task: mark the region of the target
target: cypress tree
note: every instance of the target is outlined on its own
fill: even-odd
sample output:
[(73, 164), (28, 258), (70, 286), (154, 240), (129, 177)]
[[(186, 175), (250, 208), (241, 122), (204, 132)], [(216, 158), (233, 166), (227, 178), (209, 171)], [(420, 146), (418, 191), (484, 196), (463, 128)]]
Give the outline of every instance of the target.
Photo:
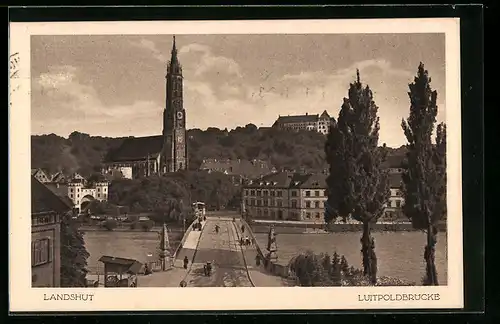
[(60, 233), (61, 237), (61, 287), (86, 287), (87, 259), (90, 255), (86, 249), (83, 234), (78, 228), (77, 224), (67, 215), (61, 219), (61, 229)]
[[(385, 158), (386, 150), (378, 147), (379, 132), (380, 126), (377, 114), (378, 108), (373, 99), (372, 91), (368, 86), (363, 87), (360, 79), (359, 70), (355, 82), (350, 84), (348, 95), (344, 100), (337, 122), (333, 121), (330, 126), (330, 131), (325, 146), (326, 159), (329, 165), (329, 174), (327, 181), (328, 204), (333, 211), (334, 217), (340, 216), (345, 219), (350, 216), (363, 224), (363, 232), (361, 240), (364, 275), (369, 276), (374, 284), (376, 283), (376, 267), (374, 245), (374, 240), (371, 234), (371, 228), (381, 216), (390, 195), (387, 171), (382, 169), (382, 163)], [(326, 214), (325, 221), (329, 221)]]
[(446, 126), (443, 122), (436, 127), (436, 144), (431, 143), (438, 110), (437, 103), (437, 92), (432, 90), (430, 86), (431, 78), (421, 62), (413, 83), (409, 84), (410, 111), (408, 120), (402, 120), (402, 128), (408, 141), (406, 163), (403, 174), (403, 196), (405, 200), (403, 211), (411, 221), (414, 228), (425, 231), (427, 235), (427, 241), (424, 251), (424, 257), (426, 264), (426, 271), (424, 285), (438, 285), (437, 272), (435, 264), (435, 247), (437, 243), (437, 226), (446, 214)]

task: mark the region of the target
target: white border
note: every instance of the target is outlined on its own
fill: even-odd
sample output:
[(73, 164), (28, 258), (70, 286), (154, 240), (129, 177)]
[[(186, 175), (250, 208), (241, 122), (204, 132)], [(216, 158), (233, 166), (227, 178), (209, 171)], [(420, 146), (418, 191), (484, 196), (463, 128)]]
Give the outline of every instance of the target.
[[(272, 310), (342, 309), (453, 308), (463, 308), (463, 292), (461, 155), (459, 19), (440, 19), (303, 20), (245, 21), (110, 22), (10, 23), (10, 53), (19, 52), (21, 57), (20, 78), (11, 82), (20, 85), (20, 89), (11, 98), (13, 106), (9, 108), (9, 122), (10, 153), (9, 157), (10, 223), (9, 231), (10, 249), (9, 263), (10, 287), (10, 311), (40, 311), (55, 312), (59, 311), (204, 310)], [(30, 132), (30, 35), (69, 35), (156, 34), (162, 30), (172, 34), (255, 34), (392, 33), (446, 33), (446, 114), (448, 150), (448, 246), (448, 285), (436, 287), (372, 287), (312, 288), (300, 287), (266, 288), (171, 288), (94, 289), (31, 288), (30, 245)], [(405, 293), (439, 293), (439, 301), (373, 302), (358, 302), (358, 294), (401, 294)], [(94, 295), (92, 301), (44, 301), (44, 295), (53, 293), (81, 293)]]

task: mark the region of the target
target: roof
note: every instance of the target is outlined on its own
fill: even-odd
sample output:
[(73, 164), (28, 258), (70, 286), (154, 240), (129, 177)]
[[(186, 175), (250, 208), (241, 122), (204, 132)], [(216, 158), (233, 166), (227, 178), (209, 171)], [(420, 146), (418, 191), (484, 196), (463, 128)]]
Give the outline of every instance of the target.
[(68, 204), (67, 201), (62, 199), (47, 187), (32, 176), (31, 183), (31, 210), (32, 214), (39, 213), (49, 212), (64, 213), (72, 209), (72, 204)]
[(200, 169), (203, 170), (207, 170), (223, 172), (232, 175), (239, 175), (250, 178), (254, 178), (259, 177), (263, 175), (268, 174), (272, 171), (272, 167), (266, 161), (258, 160), (245, 160), (217, 159), (207, 159), (202, 162)]
[(64, 182), (66, 181), (66, 177), (62, 171), (60, 171), (53, 175), (51, 181), (54, 182)]
[(281, 124), (294, 123), (311, 122), (315, 122), (319, 119), (319, 115), (317, 114), (311, 115), (307, 114), (305, 115), (301, 115), (283, 116), (279, 116), (276, 122), (276, 123)]
[(312, 189), (317, 188), (326, 188), (326, 181), (327, 175), (322, 173), (315, 173), (307, 176), (304, 180), (300, 185), (301, 188), (308, 188)]
[(104, 255), (98, 261), (102, 262), (106, 264), (111, 264), (116, 265), (121, 267), (123, 272), (125, 272), (135, 274), (139, 272), (142, 266), (142, 263), (134, 259), (130, 259), (117, 257), (108, 256)]
[(312, 189), (316, 188), (320, 189), (326, 188), (326, 175), (319, 173), (297, 173), (284, 171), (280, 172), (269, 174), (259, 179), (257, 179), (244, 186), (247, 188), (263, 188), (267, 187), (278, 188), (303, 188)]
[(68, 186), (64, 184), (60, 184), (56, 183), (51, 182), (53, 183), (45, 183), (44, 185), (61, 199), (67, 204), (70, 206), (73, 206), (73, 202), (71, 200), (68, 196)]
[(110, 151), (108, 155), (105, 160), (107, 162), (115, 162), (128, 161), (143, 160), (147, 159), (148, 155), (152, 158), (154, 158), (162, 151), (164, 140), (164, 138), (161, 134), (156, 136), (140, 137), (133, 137), (125, 139), (122, 143), (117, 149)]
[(401, 188), (402, 186), (402, 177), (401, 173), (390, 173), (389, 176), (389, 184), (390, 188)]

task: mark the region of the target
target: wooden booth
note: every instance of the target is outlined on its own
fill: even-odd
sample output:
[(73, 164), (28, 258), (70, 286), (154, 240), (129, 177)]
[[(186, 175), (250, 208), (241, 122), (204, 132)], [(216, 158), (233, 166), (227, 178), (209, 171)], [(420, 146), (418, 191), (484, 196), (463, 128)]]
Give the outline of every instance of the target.
[(143, 265), (142, 263), (134, 259), (121, 258), (117, 257), (107, 256), (103, 256), (98, 260), (104, 263), (104, 287), (137, 287), (137, 275), (141, 269)]

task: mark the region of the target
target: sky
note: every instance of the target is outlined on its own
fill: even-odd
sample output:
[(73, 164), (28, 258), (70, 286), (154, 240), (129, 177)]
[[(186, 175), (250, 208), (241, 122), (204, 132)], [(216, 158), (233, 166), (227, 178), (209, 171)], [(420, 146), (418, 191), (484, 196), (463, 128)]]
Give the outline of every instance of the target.
[[(231, 129), (251, 123), (260, 126), (271, 126), (279, 115), (316, 114), (326, 111), (336, 119), (350, 82), (355, 81), (356, 69), (360, 70), (361, 82), (370, 86), (377, 104), (381, 127), (379, 142), (396, 148), (406, 142), (401, 126), (401, 119), (409, 117), (408, 85), (416, 74), (419, 62), (423, 62), (431, 77), (431, 87), (438, 92), (439, 121), (445, 121), (445, 34), (317, 34), (312, 35), (176, 35), (176, 41), (184, 78), (184, 104), (187, 127), (204, 129), (211, 127)], [(110, 35), (103, 36), (84, 35), (80, 36), (31, 36), (31, 122), (33, 135), (54, 133), (66, 137), (75, 130), (97, 136), (144, 136), (161, 134), (163, 110), (165, 106), (165, 77), (172, 46), (172, 35)]]

